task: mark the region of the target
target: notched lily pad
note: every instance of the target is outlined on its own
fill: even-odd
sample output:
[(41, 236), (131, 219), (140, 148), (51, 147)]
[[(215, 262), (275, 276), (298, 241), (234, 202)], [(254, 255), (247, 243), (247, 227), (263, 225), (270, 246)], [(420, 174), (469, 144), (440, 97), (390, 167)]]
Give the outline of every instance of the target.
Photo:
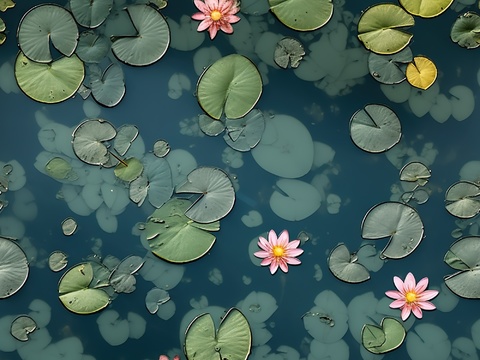
[(369, 280), (370, 276), (368, 270), (363, 265), (359, 263), (356, 253), (351, 253), (343, 243), (340, 243), (332, 250), (328, 259), (328, 266), (333, 275), (340, 280), (350, 283), (360, 283)]
[(413, 86), (422, 90), (427, 90), (435, 81), (437, 77), (437, 69), (435, 65), (431, 60), (426, 57), (422, 56), (415, 56), (412, 62), (407, 65), (406, 72), (406, 78), (409, 83)]
[(101, 119), (90, 119), (81, 123), (73, 132), (73, 139), (72, 141), (73, 149), (78, 158), (88, 164), (95, 165), (102, 165), (108, 163), (110, 160), (110, 153), (105, 142), (113, 139), (116, 135), (116, 131), (112, 124), (105, 120)]
[(412, 61), (413, 57), (411, 49), (408, 47), (397, 53), (388, 55), (380, 55), (373, 52), (369, 53), (368, 62), (369, 71), (373, 78), (377, 81), (384, 84), (396, 84), (400, 83), (406, 79), (405, 72), (406, 65)]
[(473, 182), (465, 181), (459, 181), (450, 186), (447, 190), (445, 196), (445, 206), (447, 211), (454, 216), (463, 219), (471, 218), (477, 215), (480, 211), (480, 186)]
[(305, 51), (302, 43), (294, 38), (289, 37), (285, 37), (276, 44), (274, 55), (274, 62), (280, 67), (286, 69), (290, 65), (291, 68), (296, 68), (299, 66), (300, 62), (305, 54)]
[(403, 166), (400, 172), (400, 180), (403, 181), (411, 182), (415, 183), (419, 186), (423, 186), (427, 184), (431, 176), (431, 172), (429, 168), (425, 165), (423, 163), (414, 161), (415, 162), (410, 162)]
[(10, 332), (13, 337), (18, 340), (24, 342), (29, 340), (29, 335), (36, 330), (37, 326), (36, 322), (30, 317), (25, 315), (22, 315), (15, 318), (12, 323), (10, 328)]
[(375, 325), (365, 324), (362, 329), (362, 344), (365, 348), (365, 349), (374, 354), (384, 354), (394, 350), (401, 346), (406, 336), (406, 331), (402, 324), (397, 319), (386, 317), (381, 320), (380, 327)]
[(458, 17), (454, 23), (451, 30), (450, 36), (453, 42), (458, 43), (458, 45), (465, 48), (470, 49), (476, 48), (480, 46), (480, 16), (473, 12), (466, 12)]
[(49, 268), (53, 271), (56, 272), (63, 270), (67, 265), (68, 264), (67, 255), (63, 252), (58, 250), (51, 253), (48, 259)]
[(254, 109), (242, 118), (233, 120), (229, 119), (225, 120), (226, 133), (224, 137), (225, 142), (233, 149), (244, 152), (249, 151), (259, 143), (265, 129), (265, 119), (263, 114), (260, 110)]
[(0, 239), (0, 299), (10, 297), (23, 287), (28, 277), (29, 271), (29, 265), (25, 254), (21, 247), (12, 239), (7, 237), (2, 236)]

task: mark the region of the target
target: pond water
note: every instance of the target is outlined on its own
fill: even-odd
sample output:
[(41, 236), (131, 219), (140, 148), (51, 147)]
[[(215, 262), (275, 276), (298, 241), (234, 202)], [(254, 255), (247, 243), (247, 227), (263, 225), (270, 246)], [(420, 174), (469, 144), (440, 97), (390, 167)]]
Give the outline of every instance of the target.
[[(20, 2), (0, 15), (6, 25), (6, 41), (0, 48), (1, 165), (8, 164), (0, 180), (9, 182), (9, 190), (0, 195), (3, 206), (0, 215), (0, 236), (15, 239), (27, 256), (29, 271), (25, 284), (14, 294), (0, 300), (0, 359), (156, 359), (162, 354), (184, 358), (185, 329), (197, 314), (210, 313), (217, 326), (227, 310), (236, 306), (248, 320), (253, 338), (249, 359), (436, 359), (478, 359), (480, 344), (480, 319), (478, 310), (479, 284), (480, 249), (476, 236), (461, 258), (454, 269), (443, 260), (451, 245), (461, 237), (480, 235), (476, 184), (480, 181), (480, 157), (478, 153), (480, 78), (478, 49), (466, 49), (451, 41), (450, 31), (458, 16), (468, 11), (479, 12), (479, 2), (456, 0), (442, 15), (428, 19), (415, 16), (415, 25), (407, 29), (414, 36), (409, 45), (412, 55), (431, 58), (439, 72), (433, 85), (426, 91), (411, 86), (406, 80), (395, 86), (381, 84), (369, 72), (370, 53), (358, 39), (357, 25), (362, 12), (377, 3), (371, 0), (351, 4), (341, 0), (333, 0), (333, 16), (325, 26), (313, 31), (295, 31), (283, 24), (270, 10), (266, 0), (241, 1), (240, 21), (234, 24), (231, 36), (220, 31), (212, 41), (206, 32), (197, 32), (198, 21), (189, 18), (198, 11), (192, 1), (171, 1), (159, 11), (168, 22), (170, 41), (162, 58), (147, 66), (129, 66), (110, 53), (95, 66), (86, 64), (86, 86), (112, 63), (123, 78), (126, 93), (116, 107), (99, 106), (101, 95), (110, 100), (123, 92), (121, 76), (104, 88), (84, 99), (79, 92), (60, 103), (46, 104), (30, 99), (42, 91), (38, 84), (20, 90), (13, 72), (18, 50), (17, 28), (24, 14), (41, 1)], [(262, 76), (261, 96), (248, 110), (267, 125), (251, 128), (252, 150), (237, 151), (235, 145), (235, 122), (228, 120), (230, 134), (205, 135), (218, 120), (209, 119), (199, 104), (196, 87), (203, 69), (223, 57), (236, 53), (252, 61), (253, 76)], [(193, 222), (217, 237), (213, 245), (194, 258), (196, 240), (205, 238), (205, 232), (183, 232), (188, 218), (179, 225), (166, 222), (181, 236), (167, 235), (164, 240), (179, 251), (154, 248), (164, 259), (154, 255), (145, 234), (166, 220), (151, 214), (170, 198), (195, 199), (197, 195), (172, 191), (196, 168), (202, 169), (214, 180), (199, 175), (196, 192), (210, 194), (198, 215), (220, 220), (218, 232)], [(90, 155), (114, 146), (114, 141), (87, 140), (102, 135), (97, 127), (81, 143), (77, 126), (95, 117), (106, 120), (117, 132), (123, 124), (135, 125), (139, 133), (118, 166), (132, 156), (142, 161), (149, 185), (138, 188), (149, 192), (141, 207), (129, 199), (129, 182), (116, 178), (113, 169), (79, 161), (85, 148), (98, 146)], [(90, 264), (109, 263), (112, 269), (130, 255), (146, 261), (132, 278), (128, 272), (119, 280), (127, 293), (108, 291), (105, 304), (92, 305), (94, 283), (58, 285), (62, 275), (75, 266), (69, 275), (84, 278)], [(399, 309), (389, 309), (385, 291), (394, 290), (393, 276), (404, 279), (410, 271), (418, 281), (427, 276), (430, 288), (441, 291), (432, 301), (437, 308), (402, 322)], [(255, 257), (259, 235), (266, 237), (271, 228), (278, 234), (287, 229), (291, 240), (300, 239), (300, 264), (274, 274)], [(406, 331), (406, 338), (384, 354), (371, 354), (362, 344), (362, 325), (379, 325), (384, 317), (394, 317)], [(396, 132), (386, 125), (380, 133), (371, 135), (365, 128), (351, 134), (351, 116), (369, 104), (386, 105), (398, 118), (402, 129)], [(357, 284), (339, 280), (329, 269), (329, 255), (340, 242), (353, 254), (358, 251), (358, 260), (343, 260), (353, 278), (367, 267), (370, 279)], [(276, 43), (286, 36), (302, 42), (305, 54), (298, 67), (282, 69), (273, 62)], [(124, 1), (115, 1), (105, 24), (94, 31), (130, 35)], [(15, 340), (10, 333), (11, 321), (19, 315), (29, 315), (38, 325), (26, 341)], [(474, 189), (460, 191), (456, 208), (466, 219), (457, 218), (444, 208), (447, 189), (462, 179)], [(400, 169), (410, 162), (420, 162), (426, 172), (417, 187), (400, 180)], [(237, 97), (234, 81), (229, 81), (228, 63), (208, 80), (207, 94), (218, 80)], [(0, 290), (11, 284), (12, 257), (0, 255)], [(56, 273), (49, 268), (48, 257), (58, 249), (67, 255), (68, 265)], [(157, 314), (151, 314), (146, 304), (147, 293), (155, 288), (164, 289)], [(452, 293), (443, 278), (460, 270), (471, 273), (454, 284), (461, 294)], [(48, 175), (47, 162), (59, 157), (74, 168)], [(62, 222), (70, 216), (79, 226), (71, 237), (62, 234)], [(164, 159), (152, 153), (158, 139), (167, 142), (170, 150)], [(379, 257), (394, 233), (397, 247), (388, 260)], [(59, 297), (59, 287), (79, 290), (63, 304)], [(365, 224), (378, 240), (362, 239), (362, 220)], [(365, 215), (377, 204), (384, 206), (373, 220)], [(233, 186), (236, 200), (230, 212), (228, 192)], [(387, 151), (371, 151), (380, 142), (388, 142)], [(224, 185), (215, 191), (216, 176), (223, 177)], [(74, 151), (71, 143), (73, 133), (80, 146)], [(44, 45), (58, 58), (60, 53), (51, 45)], [(150, 53), (148, 44), (133, 51)], [(394, 344), (399, 336), (386, 332)], [(84, 304), (89, 314), (77, 314)], [(367, 108), (367, 120), (375, 107)], [(359, 147), (351, 139), (360, 136)], [(208, 359), (198, 354), (189, 358)], [(69, 8), (78, 5), (58, 3)]]

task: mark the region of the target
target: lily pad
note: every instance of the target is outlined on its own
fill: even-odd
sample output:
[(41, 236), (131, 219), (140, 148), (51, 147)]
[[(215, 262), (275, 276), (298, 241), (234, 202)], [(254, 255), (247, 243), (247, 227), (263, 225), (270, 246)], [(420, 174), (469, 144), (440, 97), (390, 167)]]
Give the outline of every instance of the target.
[(448, 288), (457, 295), (465, 298), (476, 299), (480, 298), (480, 283), (479, 279), (480, 273), (480, 237), (476, 236), (468, 236), (455, 241), (445, 255), (444, 260), (449, 266), (459, 271), (456, 273), (445, 277), (444, 280)]
[(144, 168), (142, 162), (136, 158), (132, 157), (127, 159), (123, 160), (115, 167), (114, 172), (115, 176), (123, 181), (130, 182), (138, 178), (142, 173)]
[(109, 277), (109, 283), (114, 289), (116, 293), (132, 293), (135, 289), (136, 280), (133, 275), (143, 266), (144, 262), (143, 258), (136, 256), (129, 256), (122, 261), (111, 273)]
[(184, 263), (193, 261), (205, 255), (215, 243), (215, 236), (208, 231), (218, 231), (220, 228), (219, 222), (215, 222), (207, 224), (201, 224), (191, 220), (185, 216), (185, 212), (191, 205), (190, 200), (173, 198), (158, 209), (150, 216), (145, 224), (144, 234), (153, 253), (157, 256), (167, 261), (177, 263)]
[(6, 26), (3, 20), (0, 17), (0, 45), (1, 45), (5, 42), (6, 38), (6, 35), (4, 33), (6, 30)]
[(448, 188), (445, 195), (446, 210), (452, 215), (462, 219), (468, 219), (473, 217), (480, 213), (480, 186), (473, 182), (465, 181), (458, 181)]
[(51, 253), (48, 259), (48, 262), (50, 270), (57, 272), (62, 270), (66, 267), (68, 263), (67, 256), (64, 252), (58, 250)]
[(82, 26), (88, 28), (95, 28), (101, 25), (106, 19), (110, 13), (113, 4), (113, 0), (92, 0), (88, 1), (80, 0), (69, 0), (70, 8), (76, 21)]
[(215, 331), (214, 321), (209, 313), (205, 313), (195, 317), (186, 330), (184, 347), (187, 358), (199, 360), (225, 359), (234, 360), (246, 360), (251, 351), (252, 339), (249, 323), (243, 314), (237, 308), (231, 308), (225, 315), (222, 320), (217, 331)]
[(388, 55), (381, 55), (371, 52), (368, 58), (368, 63), (369, 71), (373, 78), (379, 82), (385, 84), (396, 84), (400, 83), (406, 79), (405, 70), (406, 65), (412, 61), (413, 57), (411, 49), (408, 47), (397, 53)]
[(69, 161), (68, 161), (63, 158), (59, 157), (55, 157), (50, 159), (45, 166), (45, 170), (46, 174), (55, 179), (60, 180), (65, 180), (74, 181), (78, 179), (78, 175), (73, 169)]
[(235, 191), (232, 183), (228, 175), (222, 169), (211, 167), (199, 167), (190, 172), (187, 176), (187, 181), (176, 187), (176, 193), (189, 193), (200, 194), (200, 197), (185, 211), (185, 215), (192, 220), (201, 223), (209, 223), (217, 221), (224, 217), (232, 210), (235, 200)]
[(225, 122), (217, 119), (214, 119), (207, 115), (203, 114), (201, 114), (198, 118), (198, 123), (200, 128), (202, 132), (208, 136), (216, 136), (223, 132), (225, 129)]
[(394, 350), (401, 346), (406, 336), (406, 331), (401, 322), (393, 318), (387, 317), (383, 318), (379, 327), (375, 325), (367, 324), (362, 327), (362, 345), (370, 352), (376, 354), (383, 354)]
[(134, 125), (123, 125), (117, 129), (117, 134), (115, 137), (113, 146), (115, 150), (120, 156), (124, 156), (129, 149), (132, 143), (137, 137), (139, 133), (138, 128)]
[(462, 47), (469, 49), (476, 48), (480, 46), (480, 16), (473, 12), (466, 12), (458, 17), (454, 23), (451, 30), (450, 36), (453, 42), (457, 43)]
[(364, 109), (358, 110), (352, 117), (350, 121), (350, 132), (351, 138), (355, 145), (365, 151), (373, 153), (378, 153), (387, 151), (399, 142), (401, 138), (401, 124), (396, 114), (389, 108), (383, 105), (373, 104), (365, 105)]
[(424, 237), (424, 228), (423, 223), (415, 209), (408, 205), (397, 202), (386, 202), (374, 206), (368, 211), (363, 220), (362, 225), (362, 237), (366, 239), (370, 239), (374, 240), (389, 237), (390, 239), (388, 243), (381, 253), (382, 258), (399, 259), (407, 256), (414, 251)]
[(362, 264), (358, 263), (358, 258), (354, 252), (352, 255), (344, 243), (340, 243), (332, 250), (328, 259), (328, 266), (333, 275), (340, 280), (350, 283), (360, 283), (369, 280), (370, 276), (368, 270)]
[(160, 12), (150, 6), (141, 4), (137, 5), (129, 5), (124, 9), (128, 14), (131, 21), (137, 32), (136, 36), (112, 36), (112, 50), (115, 56), (121, 61), (129, 65), (138, 66), (144, 66), (152, 64), (159, 60), (167, 51), (170, 41), (170, 33), (167, 22)]
[(25, 254), (21, 247), (12, 239), (5, 237), (0, 237), (0, 299), (9, 297), (16, 293), (18, 290), (22, 288), (28, 278), (29, 270), (28, 262)]
[(75, 54), (68, 57), (63, 57), (47, 64), (30, 60), (20, 51), (17, 56), (14, 70), (16, 80), (21, 90), (29, 97), (36, 101), (51, 104), (61, 102), (73, 97), (82, 84), (85, 75), (83, 63)]
[(49, 41), (51, 41), (54, 48), (67, 57), (71, 56), (75, 50), (79, 34), (75, 20), (69, 11), (59, 5), (53, 4), (41, 4), (30, 9), (23, 17), (20, 22), (17, 34), (20, 48), (26, 57), (32, 61), (44, 63), (49, 63), (53, 60), (51, 55)]
[(224, 138), (225, 142), (233, 149), (244, 152), (249, 151), (257, 145), (260, 141), (265, 128), (265, 121), (263, 113), (260, 110), (254, 109), (244, 117), (234, 120), (228, 119), (225, 121), (226, 131)]
[(63, 220), (61, 225), (63, 234), (66, 236), (70, 236), (74, 234), (77, 228), (77, 223), (73, 218), (69, 217)]
[(206, 69), (200, 76), (197, 86), (197, 98), (200, 105), (205, 112), (211, 117), (218, 120), (224, 111), (226, 118), (235, 119), (245, 116), (257, 103), (262, 93), (262, 81), (260, 73), (254, 64), (247, 58), (241, 55), (236, 54), (232, 54), (218, 60)]
[(30, 317), (25, 315), (22, 315), (15, 318), (11, 325), (10, 330), (11, 335), (16, 339), (20, 341), (29, 341), (29, 334), (30, 334), (37, 329), (37, 325), (35, 321)]
[(281, 22), (286, 26), (292, 29), (300, 31), (309, 31), (317, 29), (325, 25), (331, 18), (333, 14), (333, 2), (330, 0), (269, 0), (270, 9)]
[(363, 13), (358, 22), (358, 37), (367, 49), (379, 54), (392, 54), (400, 51), (409, 45), (413, 35), (407, 32), (403, 29), (414, 25), (414, 18), (398, 5), (392, 4), (378, 4), (370, 7)]
[(77, 47), (75, 52), (81, 60), (87, 63), (100, 63), (106, 56), (111, 47), (111, 43), (109, 39), (105, 36), (96, 32), (91, 30), (88, 30), (81, 33), (79, 39)]
[(107, 107), (114, 107), (123, 99), (126, 90), (125, 87), (123, 71), (119, 65), (111, 64), (106, 69), (101, 77), (94, 72), (90, 76), (90, 87), (93, 98), (100, 104)]
[(153, 148), (153, 152), (155, 156), (162, 158), (166, 156), (170, 152), (171, 148), (169, 144), (166, 140), (157, 140), (154, 144)]
[(149, 291), (146, 296), (145, 300), (147, 309), (151, 314), (155, 314), (158, 310), (160, 306), (170, 300), (170, 298), (169, 293), (165, 290), (157, 288), (154, 288)]
[(289, 37), (285, 37), (276, 44), (274, 55), (274, 62), (282, 68), (286, 69), (290, 65), (291, 68), (296, 68), (299, 66), (300, 62), (305, 54), (305, 51), (302, 43), (296, 39)]
[(103, 165), (110, 161), (110, 153), (105, 143), (106, 142), (113, 139), (116, 135), (116, 131), (112, 124), (105, 120), (101, 119), (90, 119), (81, 123), (73, 132), (73, 139), (72, 141), (73, 149), (77, 157), (88, 164), (95, 165)]
[(419, 186), (423, 186), (427, 184), (431, 176), (431, 172), (429, 168), (421, 162), (414, 161), (406, 164), (400, 171), (400, 181), (414, 182)]
[(107, 292), (101, 289), (93, 287), (90, 287), (94, 278), (93, 268), (91, 262), (87, 262), (78, 264), (67, 271), (62, 277), (59, 282), (58, 288), (59, 294), (59, 298), (63, 305), (71, 312), (79, 314), (89, 314), (97, 312), (107, 307), (110, 302), (110, 298)]
[(437, 77), (437, 69), (434, 63), (429, 59), (423, 56), (415, 56), (412, 62), (407, 65), (406, 72), (406, 78), (409, 83), (413, 86), (422, 90), (427, 90), (435, 81)]
[(453, 2), (455, 0), (399, 0), (402, 7), (408, 12), (413, 15), (418, 16), (424, 18), (430, 18), (435, 17), (441, 14), (447, 10)]

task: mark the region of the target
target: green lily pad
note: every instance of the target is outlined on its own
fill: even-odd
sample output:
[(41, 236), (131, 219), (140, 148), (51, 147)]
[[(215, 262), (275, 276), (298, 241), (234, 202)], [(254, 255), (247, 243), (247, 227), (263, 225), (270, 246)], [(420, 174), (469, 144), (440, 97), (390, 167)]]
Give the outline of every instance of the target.
[(184, 213), (192, 204), (189, 200), (173, 198), (158, 209), (150, 216), (145, 224), (144, 234), (153, 253), (157, 256), (167, 261), (175, 263), (184, 263), (193, 261), (203, 256), (211, 249), (215, 242), (216, 238), (208, 231), (218, 231), (220, 227), (219, 221), (207, 224), (201, 224), (189, 219)]
[(72, 55), (77, 45), (78, 33), (78, 29), (75, 20), (69, 11), (59, 5), (51, 4), (43, 4), (31, 8), (23, 17), (20, 22), (17, 34), (18, 38), (18, 42), (21, 50), (28, 59), (36, 62), (49, 63), (53, 60), (51, 55), (49, 42), (51, 41), (54, 48), (64, 55), (68, 57)]
[(384, 84), (396, 84), (400, 83), (406, 79), (405, 70), (406, 65), (412, 61), (413, 57), (411, 49), (408, 47), (397, 53), (388, 55), (379, 55), (371, 52), (368, 58), (368, 63), (369, 71), (373, 78), (377, 81)]
[(4, 33), (6, 29), (6, 26), (3, 20), (0, 17), (0, 45), (1, 45), (5, 42), (6, 38), (6, 35)]
[(402, 324), (397, 319), (386, 317), (383, 318), (379, 327), (375, 325), (365, 324), (362, 329), (362, 345), (370, 352), (376, 354), (383, 354), (394, 350), (401, 346), (406, 336), (406, 331)]
[(453, 42), (458, 43), (458, 45), (465, 48), (470, 49), (476, 48), (480, 46), (480, 16), (473, 12), (466, 12), (458, 17), (454, 23), (451, 30), (450, 36)]
[(15, 318), (11, 325), (10, 330), (11, 335), (15, 338), (20, 341), (29, 341), (29, 334), (30, 334), (37, 329), (37, 325), (35, 321), (30, 317), (25, 315), (22, 315)]
[(283, 24), (292, 29), (300, 31), (309, 31), (317, 29), (325, 25), (331, 18), (333, 14), (333, 5), (332, 0), (269, 0), (270, 9)]
[(413, 15), (425, 18), (430, 18), (435, 17), (441, 14), (447, 10), (453, 2), (455, 0), (399, 0), (402, 7), (408, 12)]
[(412, 161), (403, 166), (400, 172), (400, 180), (403, 181), (412, 182), (419, 186), (423, 186), (427, 184), (431, 176), (431, 170), (427, 166), (420, 162)]
[(114, 170), (115, 176), (123, 181), (130, 182), (134, 180), (140, 176), (144, 168), (142, 162), (136, 158), (132, 157), (124, 160), (117, 165)]
[(113, 0), (91, 0), (87, 1), (81, 0), (69, 0), (70, 8), (76, 21), (82, 26), (88, 28), (95, 28), (101, 25), (106, 19), (110, 13), (113, 4)]
[(476, 183), (467, 181), (458, 181), (449, 187), (446, 192), (445, 195), (446, 210), (451, 214), (459, 218), (464, 219), (472, 218), (473, 217), (480, 213), (480, 187)]
[(370, 275), (367, 268), (358, 262), (358, 258), (354, 252), (352, 255), (344, 243), (340, 243), (332, 250), (328, 259), (328, 266), (333, 275), (340, 280), (350, 283), (360, 283), (370, 279)]
[(101, 76), (96, 71), (90, 75), (90, 86), (93, 98), (100, 104), (107, 107), (114, 107), (122, 100), (126, 92), (123, 72), (120, 66), (115, 64), (110, 64), (105, 70)]
[(92, 287), (90, 287), (94, 276), (92, 265), (90, 262), (86, 262), (78, 264), (67, 271), (62, 277), (59, 282), (58, 291), (59, 289), (59, 298), (63, 305), (71, 312), (79, 314), (91, 314), (99, 311), (105, 308), (110, 302), (110, 297), (104, 290)]
[(83, 122), (74, 130), (72, 135), (73, 137), (72, 144), (74, 152), (79, 159), (91, 165), (102, 165), (110, 161), (110, 153), (105, 143), (116, 136), (116, 131), (112, 124), (105, 120), (101, 119), (90, 119)]
[(367, 49), (379, 54), (392, 54), (398, 52), (407, 47), (414, 35), (404, 32), (404, 28), (409, 27), (414, 25), (414, 18), (403, 9), (397, 5), (391, 4), (378, 4), (370, 7), (363, 13), (358, 22), (358, 37)]
[(137, 32), (137, 36), (112, 36), (112, 50), (115, 56), (121, 61), (129, 65), (138, 66), (144, 66), (152, 64), (159, 60), (165, 53), (169, 47), (170, 39), (170, 33), (167, 22), (160, 12), (148, 5), (132, 5), (125, 7), (130, 19)]
[(114, 140), (113, 146), (117, 153), (123, 156), (129, 149), (134, 140), (136, 139), (139, 133), (138, 128), (134, 125), (121, 125), (117, 130), (117, 134)]
[(399, 259), (407, 256), (417, 248), (424, 236), (424, 228), (422, 220), (415, 209), (408, 205), (397, 202), (386, 202), (374, 206), (368, 211), (363, 220), (362, 225), (362, 237), (366, 239), (370, 239), (374, 240), (382, 238), (389, 237), (390, 239), (388, 243), (381, 253), (381, 258)]
[(60, 180), (65, 180), (74, 181), (78, 179), (78, 176), (68, 161), (60, 157), (54, 157), (48, 161), (48, 162), (45, 166), (45, 170), (46, 174), (55, 179)]
[(14, 239), (0, 236), (0, 300), (11, 296), (23, 287), (28, 277), (29, 271), (29, 265), (25, 254), (21, 247), (16, 243)]
[(16, 80), (21, 90), (29, 97), (39, 102), (52, 104), (61, 102), (73, 97), (80, 87), (84, 78), (84, 66), (82, 61), (75, 55), (68, 57), (64, 57), (47, 64), (36, 62), (29, 59), (20, 51), (17, 56), (14, 70)]
[(244, 152), (249, 151), (259, 143), (265, 129), (265, 120), (263, 112), (257, 109), (254, 109), (241, 119), (226, 119), (225, 123), (226, 133), (224, 137), (225, 142), (233, 149)]
[(241, 55), (236, 54), (232, 54), (218, 60), (206, 69), (200, 76), (197, 86), (197, 97), (199, 104), (206, 113), (211, 117), (218, 120), (224, 111), (226, 118), (235, 119), (245, 116), (257, 103), (262, 93), (262, 81), (260, 73), (254, 64), (247, 58)]
[(184, 347), (187, 358), (198, 360), (226, 359), (231, 360), (246, 360), (251, 351), (252, 339), (249, 323), (243, 314), (237, 308), (232, 308), (225, 314), (216, 333), (215, 328), (214, 321), (209, 313), (205, 313), (198, 316), (190, 323), (186, 331)]
[(105, 35), (99, 34), (92, 30), (88, 30), (81, 33), (79, 38), (78, 45), (75, 51), (79, 58), (86, 63), (100, 63), (106, 56), (111, 46), (111, 42)]

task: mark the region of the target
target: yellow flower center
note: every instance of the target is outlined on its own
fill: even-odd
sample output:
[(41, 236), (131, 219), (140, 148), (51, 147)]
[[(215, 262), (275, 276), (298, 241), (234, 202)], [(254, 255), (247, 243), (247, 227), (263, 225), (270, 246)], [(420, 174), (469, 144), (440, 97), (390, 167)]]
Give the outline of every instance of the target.
[(280, 246), (274, 246), (273, 249), (273, 253), (275, 257), (280, 257), (284, 256), (285, 252), (284, 248)]
[(210, 15), (210, 17), (213, 21), (217, 21), (221, 19), (222, 17), (222, 13), (218, 10), (213, 10)]
[(405, 296), (406, 302), (409, 303), (413, 303), (417, 301), (417, 294), (413, 292), (407, 292)]

